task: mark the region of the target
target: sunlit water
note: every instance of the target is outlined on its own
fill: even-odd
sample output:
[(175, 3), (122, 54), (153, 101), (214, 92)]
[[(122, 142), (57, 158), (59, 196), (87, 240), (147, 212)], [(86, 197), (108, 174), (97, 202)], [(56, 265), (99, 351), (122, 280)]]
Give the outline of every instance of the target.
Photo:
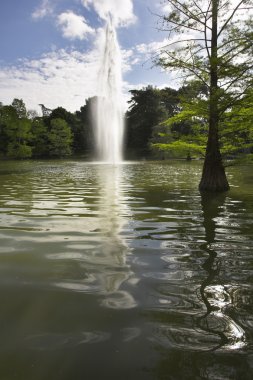
[(127, 379), (131, 380), (178, 379), (251, 379), (253, 370), (253, 294), (252, 240), (253, 194), (252, 167), (229, 168), (230, 193), (215, 196), (201, 196), (197, 189), (202, 167), (196, 162), (148, 163), (127, 163), (117, 166), (92, 164), (79, 161), (0, 162), (0, 320), (1, 338), (0, 379), (36, 380)]

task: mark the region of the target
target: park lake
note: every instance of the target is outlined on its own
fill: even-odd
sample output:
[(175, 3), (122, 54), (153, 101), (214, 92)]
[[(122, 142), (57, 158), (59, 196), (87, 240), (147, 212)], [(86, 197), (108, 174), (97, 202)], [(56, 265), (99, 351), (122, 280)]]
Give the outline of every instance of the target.
[(36, 380), (126, 379), (137, 380), (172, 379), (250, 379), (253, 368), (253, 311), (252, 242), (253, 228), (253, 179), (252, 166), (233, 166), (226, 168), (231, 190), (220, 194), (199, 194), (198, 187), (203, 163), (198, 161), (138, 162), (126, 162), (116, 166), (75, 160), (31, 161), (1, 161), (0, 166), (0, 241), (0, 277), (1, 379)]

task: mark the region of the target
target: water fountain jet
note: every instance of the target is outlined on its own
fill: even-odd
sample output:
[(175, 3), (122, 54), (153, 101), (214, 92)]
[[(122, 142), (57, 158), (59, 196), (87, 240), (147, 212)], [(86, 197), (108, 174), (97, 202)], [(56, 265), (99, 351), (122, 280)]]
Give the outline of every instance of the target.
[(101, 162), (115, 164), (121, 162), (123, 159), (123, 154), (124, 120), (122, 94), (122, 82), (121, 59), (121, 53), (117, 37), (116, 29), (113, 21), (113, 17), (109, 14), (104, 31), (104, 47), (102, 57), (101, 65), (98, 76), (98, 98), (93, 113), (95, 137), (96, 149), (96, 158)]

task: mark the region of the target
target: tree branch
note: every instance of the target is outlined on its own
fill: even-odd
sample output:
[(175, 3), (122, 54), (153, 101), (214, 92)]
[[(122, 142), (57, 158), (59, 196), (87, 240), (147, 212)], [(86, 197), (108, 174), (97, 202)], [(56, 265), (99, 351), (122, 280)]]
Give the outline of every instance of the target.
[[(240, 73), (241, 74), (237, 76), (230, 81), (225, 83), (223, 87), (223, 85), (220, 86), (225, 88), (225, 91), (229, 91), (227, 90), (232, 87), (232, 85), (244, 76), (247, 72), (248, 71), (252, 68), (253, 68), (253, 65), (252, 65), (248, 67)], [(226, 86), (228, 87), (225, 87)]]
[[(161, 49), (169, 47), (175, 44), (183, 42), (198, 41), (205, 41), (205, 39), (197, 38), (196, 39), (194, 38), (192, 39), (178, 40), (170, 43), (162, 47)], [(212, 40), (207, 40), (210, 41)]]
[[(229, 103), (225, 105), (225, 107), (220, 108), (219, 115), (222, 115), (225, 111), (226, 113), (226, 110), (230, 108), (235, 104), (236, 104), (237, 100), (240, 99), (241, 96), (245, 94), (246, 91), (250, 88), (251, 88), (251, 84), (249, 84), (249, 85), (245, 87), (244, 91), (239, 93), (235, 96), (234, 97)], [(223, 103), (224, 105), (224, 102)]]
[[(170, 2), (178, 11), (182, 13), (187, 17), (190, 19), (192, 18), (192, 19), (201, 24), (204, 25), (204, 22), (200, 19), (199, 19), (197, 15), (192, 12), (191, 11), (189, 7), (188, 9), (184, 3), (183, 5), (180, 1), (176, 0), (172, 0), (174, 1), (170, 1)], [(179, 6), (175, 5), (178, 4), (179, 4)], [(202, 11), (201, 9), (201, 12), (203, 15)], [(183, 7), (184, 10), (182, 10)], [(181, 10), (180, 8), (181, 7)]]
[[(223, 67), (224, 66), (233, 60), (233, 58), (234, 58), (240, 54), (241, 54), (248, 50), (248, 46), (246, 46), (241, 49), (242, 50), (237, 51), (231, 56), (222, 63)], [(230, 53), (234, 50), (236, 49), (234, 49), (229, 52)], [(225, 56), (223, 55), (224, 56), (220, 58), (222, 58)]]
[[(203, 30), (190, 26), (185, 25), (180, 23), (178, 23), (173, 20), (174, 21), (167, 19), (169, 18), (164, 17), (164, 20), (169, 23), (173, 23), (171, 24), (177, 25), (177, 27), (187, 28), (185, 29), (190, 30), (188, 29), (192, 30), (197, 31), (201, 33), (203, 33)], [(177, 29), (175, 28), (171, 29), (171, 32), (173, 29)], [(187, 19), (186, 21), (188, 21)], [(170, 31), (169, 29), (168, 31)]]
[(211, 54), (209, 49), (210, 49), (207, 44), (207, 25), (208, 17), (207, 19), (208, 12), (210, 8), (211, 2), (211, 0), (210, 0), (208, 6), (207, 11), (205, 15), (205, 25), (204, 29), (205, 41), (205, 45), (207, 53), (207, 55), (210, 63), (211, 58)]
[(241, 0), (238, 4), (234, 9), (232, 13), (228, 18), (221, 28), (217, 36), (219, 39), (219, 37), (223, 31), (232, 19), (239, 8), (240, 6), (245, 0)]
[[(200, 67), (194, 67), (194, 64), (187, 64), (187, 62), (180, 59), (176, 57), (171, 56), (167, 51), (163, 52), (166, 53), (169, 57), (170, 59), (174, 60), (174, 64), (173, 62), (171, 66), (187, 70), (192, 73), (203, 83), (209, 88), (209, 85), (203, 78), (195, 69), (199, 69), (197, 70), (204, 72), (206, 75), (207, 73), (208, 72), (203, 69), (198, 68)], [(163, 66), (166, 68), (166, 64), (164, 62)], [(169, 66), (168, 64), (167, 67)]]
[[(223, 58), (237, 49), (242, 45), (240, 44), (238, 44), (234, 46), (230, 49), (225, 52), (220, 56), (219, 55), (219, 59), (223, 59)], [(249, 46), (245, 47), (248, 48), (248, 47)], [(236, 52), (235, 54), (237, 54)]]

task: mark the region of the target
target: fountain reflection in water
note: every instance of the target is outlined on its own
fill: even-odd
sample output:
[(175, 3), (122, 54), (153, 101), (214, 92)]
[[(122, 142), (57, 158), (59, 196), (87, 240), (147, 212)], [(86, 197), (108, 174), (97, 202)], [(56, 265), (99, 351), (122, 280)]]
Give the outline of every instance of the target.
[(123, 158), (122, 153), (124, 129), (124, 122), (122, 102), (122, 84), (121, 61), (121, 53), (112, 16), (108, 14), (107, 22), (104, 31), (104, 46), (102, 55), (102, 59), (98, 76), (98, 97), (93, 114), (95, 135), (96, 147), (96, 158), (100, 161), (113, 164), (121, 162)]
[(104, 265), (104, 270), (100, 272), (100, 281), (104, 296), (102, 301), (102, 305), (109, 308), (124, 309), (135, 307), (136, 303), (131, 294), (125, 290), (121, 289), (122, 284), (133, 281), (133, 274), (127, 262), (127, 255), (131, 252), (122, 233), (125, 223), (125, 219), (130, 217), (130, 211), (125, 202), (124, 197), (122, 192), (124, 184), (121, 171), (122, 166), (98, 166), (98, 177), (101, 190), (99, 211), (100, 217), (99, 224), (99, 228), (101, 236), (99, 251), (100, 260)]
[[(91, 193), (88, 192), (87, 200), (95, 199), (91, 204), (92, 208), (89, 211), (90, 215), (80, 219), (81, 224), (80, 229), (83, 233), (85, 229), (86, 242), (77, 240), (75, 244), (73, 240), (66, 245), (67, 252), (52, 253), (47, 257), (53, 260), (68, 260), (75, 263), (81, 271), (72, 273), (60, 280), (54, 283), (54, 286), (77, 292), (100, 295), (99, 302), (102, 307), (114, 309), (130, 309), (136, 307), (136, 303), (130, 291), (137, 281), (128, 262), (128, 256), (131, 252), (123, 233), (127, 227), (127, 221), (131, 216), (131, 211), (127, 204), (127, 198), (124, 194), (124, 189), (126, 186), (125, 179), (122, 175), (122, 168), (125, 165), (105, 165), (95, 164), (90, 167), (96, 179), (96, 188), (91, 187)], [(76, 221), (73, 227), (76, 232), (77, 226)], [(68, 230), (70, 227), (70, 221), (68, 220)]]

